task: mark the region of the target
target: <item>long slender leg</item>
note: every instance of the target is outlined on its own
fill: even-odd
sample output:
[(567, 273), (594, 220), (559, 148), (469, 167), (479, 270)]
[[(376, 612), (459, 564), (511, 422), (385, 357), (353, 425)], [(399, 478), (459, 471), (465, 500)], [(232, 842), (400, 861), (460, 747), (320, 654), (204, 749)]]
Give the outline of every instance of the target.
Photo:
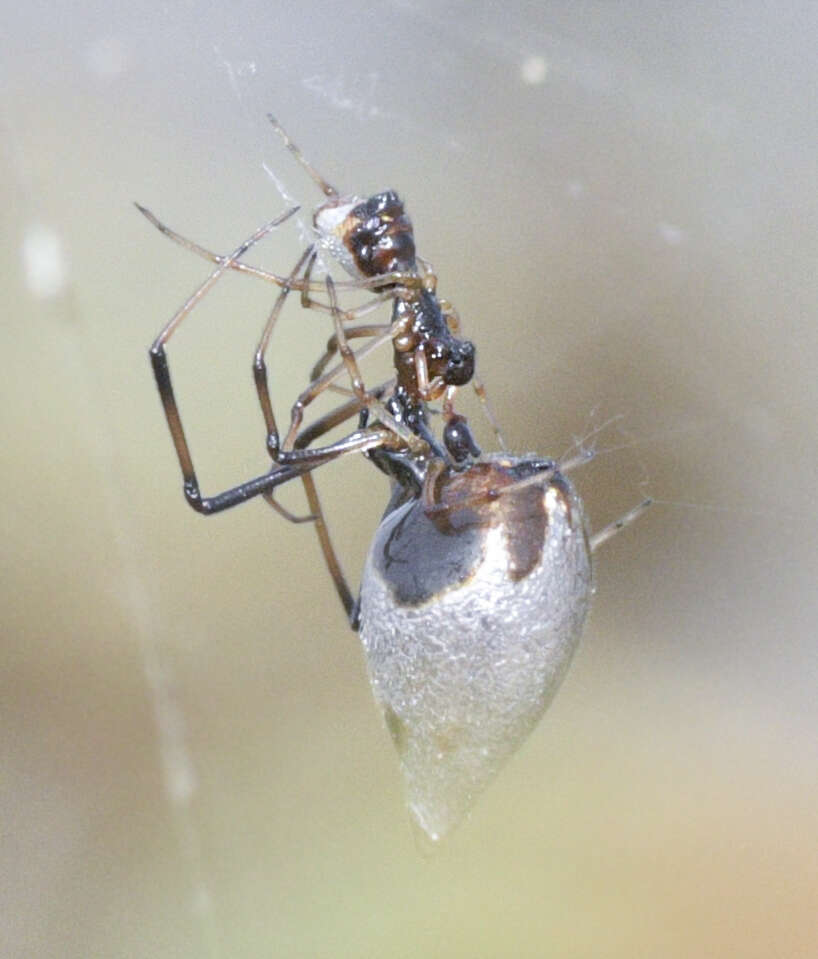
[(589, 541), (590, 548), (592, 552), (604, 543), (608, 541), (623, 529), (636, 521), (653, 502), (652, 498), (647, 498), (615, 521), (590, 536)]
[[(265, 421), (268, 446), (270, 442), (270, 437), (274, 437), (276, 448), (278, 444), (278, 433), (270, 395), (265, 354), (268, 348), (274, 327), (285, 301), (291, 290), (291, 283), (286, 283), (282, 288), (268, 317), (254, 355), (253, 368), (254, 380), (259, 401)], [(311, 256), (312, 248), (308, 247), (301, 256), (290, 274), (289, 281), (296, 279), (305, 262)]]
[(315, 522), (317, 518), (312, 512), (304, 515), (298, 515), (293, 513), (282, 505), (275, 497), (274, 491), (265, 491), (262, 495), (263, 500), (286, 521), (297, 525), (310, 522)]
[[(315, 523), (315, 529), (326, 565), (351, 625), (354, 629), (353, 614), (355, 603), (339, 560), (334, 548), (315, 484), (310, 474), (304, 473), (302, 479), (311, 515)], [(295, 448), (304, 448), (321, 435), (360, 412), (360, 406), (356, 398), (330, 412), (301, 432), (295, 442)]]
[(365, 452), (372, 449), (384, 446), (397, 449), (404, 444), (389, 427), (377, 426), (354, 431), (347, 436), (325, 446), (305, 449), (286, 450), (280, 452), (281, 460), (280, 465), (292, 466), (296, 468), (312, 468), (335, 459), (344, 454), (354, 452)]
[[(301, 477), (310, 511), (309, 519), (313, 521), (324, 560), (348, 619), (352, 623), (355, 602), (333, 544), (313, 478), (310, 472), (302, 472)], [(325, 452), (334, 449), (337, 457), (352, 452), (365, 450), (387, 445), (395, 438), (390, 430), (383, 428), (357, 431), (337, 443), (321, 448)], [(324, 425), (328, 429), (336, 424), (331, 421), (339, 418), (343, 411), (348, 417), (359, 410), (357, 399), (354, 404), (347, 404), (335, 411), (335, 416), (327, 417)], [(302, 449), (295, 452), (304, 455), (319, 451)], [(279, 510), (283, 509), (273, 500), (268, 499), (269, 504)]]
[(301, 476), (309, 507), (315, 523), (315, 529), (326, 565), (334, 584), (337, 593), (346, 613), (348, 620), (352, 623), (355, 601), (334, 548), (324, 516), (320, 500), (311, 474), (306, 473)]
[[(265, 354), (269, 344), (273, 329), (290, 289), (288, 284), (282, 289), (269, 316), (254, 356), (253, 372), (257, 394), (265, 422), (267, 436), (266, 445), (271, 450), (271, 436), (274, 440), (276, 448), (279, 444), (279, 437), (269, 389)], [(317, 516), (311, 513), (304, 516), (296, 516), (279, 503), (272, 490), (263, 494), (264, 501), (283, 518), (291, 523), (298, 524), (317, 520)], [(292, 279), (298, 273), (306, 258), (314, 255), (312, 247), (308, 247), (291, 273)]]
[[(303, 473), (302, 479), (311, 515), (315, 523), (315, 529), (326, 565), (351, 625), (355, 628), (354, 616), (355, 602), (332, 542), (314, 480), (310, 473)], [(343, 422), (360, 411), (359, 402), (354, 399), (330, 412), (300, 433), (295, 443), (296, 448), (304, 448), (319, 436)], [(377, 396), (384, 389), (382, 385), (371, 392)]]
[(298, 147), (292, 140), (274, 116), (268, 112), (267, 117), (276, 132), (282, 139), (286, 148), (291, 152), (297, 161), (327, 197), (333, 198), (339, 196), (338, 190), (326, 181), (315, 169), (304, 156)]
[[(216, 265), (226, 265), (232, 270), (252, 275), (279, 286), (283, 286), (288, 282), (288, 278), (262, 269), (253, 267), (243, 262), (231, 260), (229, 255), (219, 254), (207, 249), (199, 244), (173, 230), (161, 221), (147, 208), (135, 201), (136, 208), (165, 236), (185, 249)], [(295, 206), (293, 213), (299, 208)]]
[[(188, 503), (197, 511), (205, 515), (211, 515), (242, 504), (255, 497), (273, 489), (300, 476), (304, 471), (304, 467), (282, 466), (273, 469), (264, 474), (217, 494), (207, 497), (188, 495), (187, 487), (185, 491)], [(307, 469), (313, 468), (321, 464), (317, 463)]]
[(302, 459), (299, 463), (277, 466), (264, 474), (210, 497), (187, 497), (191, 506), (199, 512), (209, 515), (237, 506), (257, 496), (262, 495), (285, 483), (346, 454), (365, 451), (394, 442), (394, 434), (389, 429), (380, 428), (370, 431), (358, 431), (343, 440), (319, 450), (303, 451), (316, 455)]
[(217, 267), (187, 300), (160, 332), (152, 344), (149, 353), (157, 385), (183, 476), (185, 496), (193, 508), (200, 509), (202, 501), (201, 493), (175, 398), (165, 349), (165, 345), (185, 318), (229, 268), (229, 264), (243, 255), (252, 245), (294, 213), (296, 209), (291, 209), (257, 230), (250, 238), (237, 247), (226, 261)]

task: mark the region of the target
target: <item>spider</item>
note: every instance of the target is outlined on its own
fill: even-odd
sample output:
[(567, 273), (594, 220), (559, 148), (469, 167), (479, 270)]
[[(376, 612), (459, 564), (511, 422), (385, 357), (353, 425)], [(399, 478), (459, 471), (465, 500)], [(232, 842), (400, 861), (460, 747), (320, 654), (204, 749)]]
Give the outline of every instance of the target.
[[(578, 643), (593, 591), (591, 552), (637, 518), (651, 503), (647, 499), (610, 525), (591, 535), (579, 496), (565, 474), (590, 458), (582, 453), (560, 463), (537, 456), (479, 452), (467, 420), (453, 409), (457, 389), (472, 383), (503, 446), (480, 383), (474, 377), (475, 349), (461, 334), (456, 311), (436, 294), (437, 277), (416, 253), (412, 226), (396, 193), (388, 190), (368, 198), (342, 196), (317, 173), (272, 117), (285, 144), (328, 198), (313, 214), (315, 237), (287, 276), (248, 266), (241, 258), (264, 236), (295, 214), (294, 207), (263, 226), (227, 256), (216, 254), (173, 232), (142, 206), (138, 209), (167, 236), (216, 266), (160, 332), (149, 353), (191, 507), (205, 514), (216, 513), (259, 495), (289, 519), (295, 519), (274, 500), (275, 487), (300, 477), (327, 565), (352, 628), (360, 632), (372, 685), (401, 759), (413, 819), (435, 841), (447, 834), (540, 718), (557, 689)], [(202, 497), (173, 392), (165, 346), (182, 321), (229, 269), (257, 276), (281, 288), (254, 353), (253, 374), (273, 464), (268, 472), (213, 496)], [(352, 595), (331, 542), (312, 475), (313, 469), (352, 452), (362, 452), (391, 479), (392, 495), (370, 545), (357, 600)], [(330, 314), (335, 329), (291, 410), (289, 427), (282, 438), (271, 406), (265, 357), (281, 307), (292, 291), (299, 291), (302, 307)], [(395, 379), (367, 389), (358, 364), (373, 351), (391, 341)], [(347, 401), (304, 427), (304, 409), (327, 389), (345, 393)], [(313, 268), (320, 252), (326, 252), (352, 276), (349, 281), (313, 280)], [(338, 289), (370, 290), (374, 297), (354, 310), (340, 310)], [(370, 310), (391, 300), (392, 314), (389, 324), (358, 323)], [(322, 446), (313, 443), (357, 415), (358, 427), (341, 439)], [(442, 399), (443, 427), (440, 441), (429, 426), (429, 403)], [(349, 341), (369, 337), (368, 344), (353, 350)], [(346, 372), (352, 388), (337, 384)]]

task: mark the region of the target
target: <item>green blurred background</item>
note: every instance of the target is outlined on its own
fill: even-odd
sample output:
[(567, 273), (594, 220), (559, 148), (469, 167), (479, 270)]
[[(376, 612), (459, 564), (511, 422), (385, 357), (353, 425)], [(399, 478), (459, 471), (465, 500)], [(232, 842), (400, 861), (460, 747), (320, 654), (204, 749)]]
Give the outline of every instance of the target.
[[(818, 699), (816, 695), (816, 252), (815, 4), (590, 2), (275, 4), (244, 0), (166, 5), (6, 4), (0, 51), (0, 118), (3, 429), (0, 840), (0, 953), (5, 957), (599, 957), (814, 956), (818, 951)], [(274, 110), (321, 172), (342, 189), (367, 193), (393, 186), (407, 199), (419, 242), (479, 347), (481, 373), (512, 448), (554, 454), (615, 416), (593, 442), (601, 456), (575, 476), (597, 528), (650, 493), (658, 506), (598, 554), (596, 603), (580, 652), (548, 716), (459, 830), (431, 859), (416, 845), (405, 813), (396, 756), (371, 699), (357, 638), (346, 628), (310, 528), (286, 525), (259, 501), (209, 521), (188, 511), (144, 350), (208, 268), (162, 238), (130, 206), (137, 199), (186, 234), (225, 252), (286, 206), (277, 186), (309, 207), (319, 198), (264, 121)], [(204, 490), (212, 492), (264, 469), (263, 433), (249, 374), (252, 351), (272, 296), (264, 285), (228, 277), (171, 345), (171, 363)], [(322, 469), (318, 480), (350, 578), (355, 579), (387, 492), (384, 480), (364, 461)], [(329, 332), (324, 317), (287, 312), (270, 366), (279, 410), (285, 410)], [(249, 257), (279, 271), (294, 263), (301, 240), (291, 225)]]

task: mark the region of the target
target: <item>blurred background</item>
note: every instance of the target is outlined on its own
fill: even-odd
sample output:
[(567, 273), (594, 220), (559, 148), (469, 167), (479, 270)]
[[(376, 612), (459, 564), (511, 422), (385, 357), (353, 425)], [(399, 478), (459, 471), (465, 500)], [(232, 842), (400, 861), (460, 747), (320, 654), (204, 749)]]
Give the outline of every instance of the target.
[[(816, 5), (806, 2), (401, 2), (235, 3), (6, 5), (0, 52), (0, 120), (3, 427), (0, 841), (0, 953), (7, 957), (597, 957), (814, 956), (818, 950), (818, 774), (816, 668), (816, 252)], [(137, 199), (182, 233), (225, 253), (295, 199), (310, 209), (320, 198), (264, 120), (273, 110), (320, 171), (341, 189), (366, 194), (392, 186), (407, 200), (419, 244), (479, 348), (480, 371), (511, 448), (558, 455), (584, 440), (599, 456), (574, 475), (597, 529), (650, 494), (658, 505), (598, 553), (596, 602), (578, 656), (548, 715), (455, 834), (430, 858), (415, 842), (404, 807), (397, 760), (369, 690), (358, 640), (346, 625), (310, 527), (286, 524), (259, 500), (207, 521), (188, 509), (146, 357), (151, 338), (208, 272), (206, 264), (165, 240), (130, 204)], [(204, 491), (215, 492), (267, 468), (249, 365), (273, 289), (235, 275), (222, 281), (169, 346), (174, 380)], [(384, 478), (359, 457), (316, 474), (340, 553), (353, 583), (388, 493)], [(278, 411), (285, 411), (330, 332), (325, 317), (291, 308), (275, 338), (270, 369)], [(295, 262), (304, 237), (294, 222), (261, 244), (247, 259), (283, 273)], [(298, 489), (282, 498), (303, 512)]]

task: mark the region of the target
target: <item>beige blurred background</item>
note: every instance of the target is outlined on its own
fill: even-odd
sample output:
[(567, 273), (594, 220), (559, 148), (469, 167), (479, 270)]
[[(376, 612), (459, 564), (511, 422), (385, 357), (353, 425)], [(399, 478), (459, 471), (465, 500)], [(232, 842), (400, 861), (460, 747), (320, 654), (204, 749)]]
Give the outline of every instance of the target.
[[(241, 0), (116, 8), (106, 4), (6, 5), (0, 52), (0, 119), (3, 426), (0, 844), (0, 954), (5, 957), (623, 957), (806, 957), (818, 954), (818, 774), (816, 668), (816, 363), (816, 12), (811, 2), (474, 3), (276, 4)], [(548, 716), (455, 835), (430, 859), (416, 846), (403, 805), (397, 762), (369, 691), (356, 636), (346, 627), (310, 528), (287, 525), (259, 501), (207, 521), (187, 509), (145, 352), (153, 336), (208, 269), (161, 237), (130, 206), (137, 199), (186, 234), (225, 252), (286, 205), (277, 186), (310, 207), (319, 198), (264, 121), (274, 110), (320, 170), (343, 189), (367, 192), (394, 186), (407, 199), (420, 244), (479, 347), (482, 375), (512, 447), (554, 454), (616, 416), (592, 441), (600, 456), (575, 476), (597, 527), (650, 493), (658, 506), (598, 554), (596, 604), (579, 654)], [(202, 483), (209, 493), (265, 469), (261, 424), (250, 379), (251, 352), (272, 297), (268, 287), (236, 277), (224, 281), (170, 347), (172, 368)], [(364, 461), (322, 469), (318, 480), (350, 578), (355, 579), (387, 492), (383, 478)], [(329, 332), (323, 318), (292, 310), (284, 318), (270, 369), (283, 411)], [(295, 225), (269, 240), (249, 259), (283, 271), (301, 244)]]

